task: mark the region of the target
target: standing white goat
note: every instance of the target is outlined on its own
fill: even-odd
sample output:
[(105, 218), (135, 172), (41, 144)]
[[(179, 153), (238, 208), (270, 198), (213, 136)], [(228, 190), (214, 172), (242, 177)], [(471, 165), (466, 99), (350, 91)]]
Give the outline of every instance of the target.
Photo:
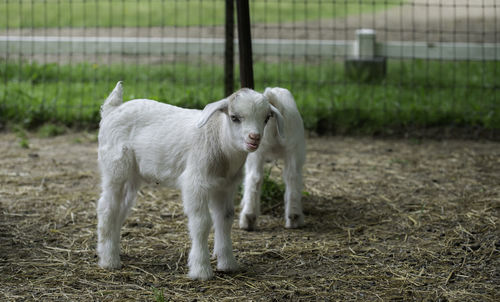
[(232, 271), (237, 269), (238, 265), (233, 254), (230, 234), (234, 213), (233, 199), (241, 179), (242, 169), (248, 153), (257, 150), (267, 122), (271, 116), (276, 117), (281, 134), (282, 117), (279, 111), (268, 102), (267, 97), (250, 89), (243, 89), (224, 99), (207, 105), (203, 111), (185, 109), (145, 99), (133, 100), (122, 104), (122, 86), (120, 81), (102, 106), (99, 137), (98, 160), (102, 176), (102, 194), (97, 204), (98, 226), (98, 237), (97, 252), (99, 256), (99, 264), (102, 268), (115, 269), (120, 267), (120, 229), (134, 202), (141, 182), (154, 182), (174, 186), (181, 190), (185, 213), (188, 217), (188, 226), (192, 243), (188, 261), (190, 278), (205, 280), (213, 277), (208, 248), (208, 237), (212, 217), (215, 233), (214, 254), (217, 258), (217, 270)]
[(266, 88), (264, 95), (268, 98), (270, 103), (280, 111), (284, 120), (284, 131), (287, 135), (286, 139), (279, 136), (276, 121), (272, 119), (265, 129), (260, 149), (249, 155), (246, 162), (245, 169), (244, 194), (241, 204), (242, 209), (239, 222), (240, 228), (248, 230), (255, 230), (257, 223), (257, 218), (260, 213), (260, 199), (263, 177), (264, 161), (272, 159), (284, 159), (283, 179), (286, 185), (285, 194), (285, 210), (286, 228), (297, 228), (304, 225), (304, 218), (301, 200), (302, 188), (302, 168), (305, 161), (305, 143), (303, 122), (292, 95), (286, 88)]

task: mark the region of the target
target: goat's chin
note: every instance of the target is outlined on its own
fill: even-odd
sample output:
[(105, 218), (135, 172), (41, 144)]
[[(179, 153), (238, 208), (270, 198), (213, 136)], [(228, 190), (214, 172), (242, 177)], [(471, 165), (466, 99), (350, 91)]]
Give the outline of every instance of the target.
[(259, 144), (250, 143), (246, 142), (245, 145), (246, 151), (250, 153), (254, 152), (258, 149), (259, 145)]

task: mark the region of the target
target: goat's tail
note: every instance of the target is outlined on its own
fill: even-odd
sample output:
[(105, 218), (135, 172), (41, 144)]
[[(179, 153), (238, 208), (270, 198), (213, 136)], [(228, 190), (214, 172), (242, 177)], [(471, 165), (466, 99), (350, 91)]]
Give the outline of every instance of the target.
[(101, 107), (101, 118), (103, 118), (107, 115), (114, 109), (123, 103), (123, 94), (122, 81), (119, 81), (113, 90), (107, 98), (104, 103)]

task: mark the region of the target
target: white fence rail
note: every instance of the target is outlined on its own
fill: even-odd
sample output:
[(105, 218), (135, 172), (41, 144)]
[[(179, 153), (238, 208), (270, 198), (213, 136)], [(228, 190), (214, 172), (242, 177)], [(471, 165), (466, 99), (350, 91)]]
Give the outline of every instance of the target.
[[(0, 54), (20, 54), (25, 55), (48, 54), (113, 54), (136, 55), (149, 54), (153, 55), (174, 54), (224, 54), (224, 39), (196, 38), (158, 38), (126, 37), (86, 37), (52, 36), (0, 36)], [(438, 43), (389, 41), (375, 43), (375, 56), (384, 57), (391, 59), (409, 59), (413, 58), (424, 59), (451, 60), (500, 60), (500, 43)], [(356, 40), (349, 41), (335, 40), (316, 40), (254, 39), (252, 45), (254, 54), (261, 55), (293, 55), (297, 56), (308, 55), (329, 57), (338, 56), (350, 56), (354, 54)]]

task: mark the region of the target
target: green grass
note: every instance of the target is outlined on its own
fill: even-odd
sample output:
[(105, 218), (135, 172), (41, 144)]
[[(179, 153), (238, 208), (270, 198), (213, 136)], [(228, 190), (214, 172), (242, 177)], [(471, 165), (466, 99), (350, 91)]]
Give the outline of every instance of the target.
[(53, 124), (44, 124), (38, 129), (37, 133), (39, 137), (45, 138), (54, 137), (65, 133), (67, 131), (64, 127)]
[[(122, 27), (177, 26), (199, 26), (222, 25), (224, 21), (224, 0), (193, 0), (189, 1), (177, 0), (151, 0), (147, 1), (129, 0), (116, 1), (78, 0), (71, 1), (63, 0), (55, 0), (35, 1), (31, 0), (11, 1), (2, 0), (0, 4), (0, 29), (27, 28), (88, 27)], [(268, 22), (272, 23), (324, 19), (340, 17), (348, 15), (385, 9), (390, 6), (402, 4), (403, 0), (319, 1), (290, 0), (286, 1), (266, 0), (252, 0), (250, 4), (252, 22)]]
[[(258, 62), (254, 65), (256, 89), (261, 90), (268, 86), (279, 86), (289, 88), (294, 95), (307, 129), (330, 133), (362, 132), (373, 133), (410, 127), (417, 128), (448, 126), (478, 127), (488, 129), (500, 129), (499, 91), (500, 85), (500, 62), (444, 62), (415, 60), (417, 61), (388, 61), (388, 76), (376, 83), (361, 83), (344, 77), (344, 63), (334, 62), (321, 64), (287, 63), (266, 63)], [(0, 61), (0, 123), (14, 122), (31, 128), (50, 122), (70, 126), (96, 127), (99, 120), (99, 106), (118, 80), (124, 80), (125, 99), (150, 98), (189, 108), (202, 108), (206, 103), (223, 98), (223, 67), (215, 64), (184, 63), (148, 65), (94, 65), (90, 64), (68, 65), (49, 64), (45, 65)]]
[(163, 290), (155, 288), (153, 288), (154, 301), (157, 302), (164, 302), (166, 301), (165, 296)]
[(275, 180), (271, 178), (271, 167), (265, 173), (263, 179), (261, 191), (261, 199), (262, 213), (265, 213), (270, 210), (274, 208), (283, 204), (283, 200), (285, 192), (285, 187), (284, 183), (279, 180)]

